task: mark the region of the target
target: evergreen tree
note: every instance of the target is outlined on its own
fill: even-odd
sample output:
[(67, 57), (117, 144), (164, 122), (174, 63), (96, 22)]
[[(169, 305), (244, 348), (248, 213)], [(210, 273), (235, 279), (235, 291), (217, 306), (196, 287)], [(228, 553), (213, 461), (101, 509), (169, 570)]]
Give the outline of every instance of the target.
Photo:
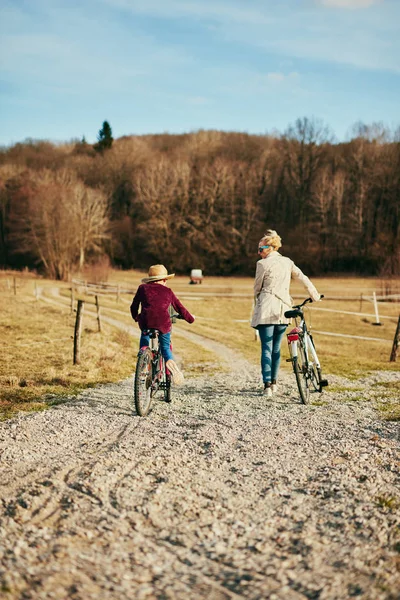
[(112, 147), (113, 140), (111, 127), (108, 121), (104, 121), (101, 129), (100, 129), (97, 137), (98, 141), (94, 146), (95, 150), (99, 152), (103, 152), (103, 151)]

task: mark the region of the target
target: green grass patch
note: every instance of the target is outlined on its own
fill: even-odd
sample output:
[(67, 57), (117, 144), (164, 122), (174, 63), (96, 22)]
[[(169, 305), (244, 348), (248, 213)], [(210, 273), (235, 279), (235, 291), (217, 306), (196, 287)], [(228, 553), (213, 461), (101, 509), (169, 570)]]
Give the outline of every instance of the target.
[(384, 495), (377, 496), (375, 500), (378, 505), (379, 506), (384, 509), (386, 509), (392, 512), (396, 511), (400, 506), (400, 503), (398, 498), (387, 494), (382, 494)]
[(325, 390), (329, 393), (344, 393), (348, 392), (351, 393), (364, 391), (364, 388), (360, 387), (350, 387), (335, 385), (331, 386), (331, 385)]
[(392, 382), (387, 382), (373, 383), (371, 387), (375, 387), (384, 388), (388, 389), (391, 392), (396, 392), (396, 389), (400, 394), (400, 381), (396, 381)]
[(389, 421), (400, 422), (400, 404), (397, 400), (397, 402), (393, 402), (377, 403), (377, 409), (383, 419)]

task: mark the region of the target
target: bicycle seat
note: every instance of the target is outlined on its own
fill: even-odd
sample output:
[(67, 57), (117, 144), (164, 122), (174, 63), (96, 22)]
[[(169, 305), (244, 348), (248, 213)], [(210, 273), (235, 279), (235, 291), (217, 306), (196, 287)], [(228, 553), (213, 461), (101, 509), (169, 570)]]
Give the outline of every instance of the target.
[(295, 310), (290, 310), (285, 312), (284, 315), (287, 318), (303, 317), (303, 313), (302, 311), (298, 309), (293, 309)]

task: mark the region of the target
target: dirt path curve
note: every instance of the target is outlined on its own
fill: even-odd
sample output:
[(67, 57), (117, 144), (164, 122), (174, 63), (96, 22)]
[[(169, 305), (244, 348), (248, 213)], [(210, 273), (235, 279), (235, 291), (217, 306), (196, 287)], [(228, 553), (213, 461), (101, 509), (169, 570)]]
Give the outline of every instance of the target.
[[(239, 369), (243, 371), (248, 371), (250, 367), (249, 363), (239, 354), (228, 348), (223, 344), (211, 339), (181, 328), (180, 329), (179, 322), (174, 326), (174, 336), (182, 337), (214, 353), (232, 369)], [(102, 320), (114, 326), (127, 332), (131, 335), (139, 339), (139, 330), (137, 325), (129, 325), (113, 317), (107, 316), (103, 312), (121, 315), (122, 311), (120, 309), (104, 308), (102, 315)], [(65, 307), (69, 306), (69, 300), (61, 296), (59, 288), (55, 287), (49, 289), (51, 297), (42, 296), (41, 299), (46, 302), (61, 307)], [(85, 310), (94, 317), (96, 313), (94, 308), (88, 306)], [(125, 314), (129, 315), (129, 310), (127, 309)]]
[[(87, 390), (75, 399), (43, 412), (21, 416), (0, 425), (1, 496), (0, 531), (0, 598), (31, 600), (221, 599), (240, 598), (281, 600), (353, 598), (399, 600), (400, 530), (399, 511), (400, 465), (398, 424), (380, 421), (368, 400), (370, 379), (356, 383), (365, 387), (365, 401), (352, 402), (343, 394), (329, 395), (324, 406), (300, 406), (291, 376), (285, 376), (280, 392), (270, 401), (259, 394), (259, 368), (242, 361), (241, 367), (226, 374), (189, 379), (183, 388), (175, 392), (171, 406), (159, 401), (148, 418), (138, 418), (131, 408), (132, 380)], [(238, 359), (227, 349), (218, 347), (224, 357)], [(399, 375), (385, 374), (387, 381)]]

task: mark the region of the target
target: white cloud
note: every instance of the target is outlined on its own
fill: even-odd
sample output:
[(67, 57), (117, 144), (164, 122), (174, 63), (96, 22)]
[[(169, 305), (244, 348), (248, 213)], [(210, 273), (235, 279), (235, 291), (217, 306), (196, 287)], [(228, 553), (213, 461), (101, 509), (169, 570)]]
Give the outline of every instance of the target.
[(291, 72), (285, 75), (284, 73), (280, 72), (269, 72), (266, 77), (269, 82), (276, 83), (280, 83), (293, 81), (297, 81), (299, 78), (299, 74), (296, 72)]
[(353, 9), (366, 8), (375, 4), (377, 4), (384, 0), (317, 0), (319, 3), (329, 7)]
[(236, 98), (261, 97), (265, 98), (278, 97), (283, 94), (287, 97), (308, 94), (302, 85), (302, 78), (300, 74), (296, 72), (290, 72), (286, 74), (281, 71), (260, 73), (244, 68), (242, 70), (222, 68), (224, 69), (215, 69), (212, 74), (213, 80), (218, 81), (218, 84), (215, 89), (216, 93), (228, 94)]
[(104, 21), (93, 21), (86, 7), (82, 7), (81, 12), (71, 11), (49, 3), (49, 0), (37, 0), (43, 9), (47, 26), (42, 28), (27, 10), (6, 6), (0, 8), (0, 25), (3, 16), (8, 26), (2, 27), (0, 62), (0, 78), (23, 82), (25, 86), (52, 89), (59, 93), (81, 94), (82, 90), (124, 92), (130, 89), (144, 88), (152, 78), (155, 82), (166, 74), (184, 69), (191, 65), (191, 55), (182, 49), (162, 44), (152, 35), (121, 28), (118, 23), (114, 25)]
[[(293, 0), (277, 3), (272, 0), (252, 0), (251, 7), (238, 0), (146, 0), (95, 0), (118, 10), (170, 20), (186, 19), (199, 26), (211, 36), (223, 43), (241, 43), (283, 57), (314, 60), (347, 65), (358, 68), (390, 71), (396, 73), (400, 71), (400, 47), (397, 28), (400, 2), (392, 3), (381, 0), (313, 0), (309, 3)], [(330, 20), (326, 22), (326, 11), (322, 7), (336, 9)], [(369, 6), (370, 10), (359, 10)]]
[(192, 105), (205, 105), (210, 103), (210, 101), (208, 98), (201, 96), (194, 96), (189, 98), (188, 99), (188, 103)]
[(135, 14), (139, 13), (144, 14), (167, 18), (185, 18), (206, 19), (227, 22), (234, 22), (243, 24), (261, 24), (265, 25), (269, 24), (273, 21), (270, 17), (269, 12), (264, 10), (261, 4), (255, 3), (255, 8), (243, 7), (242, 3), (234, 0), (211, 0), (148, 0), (144, 3), (143, 0), (100, 0), (105, 4), (114, 9), (118, 8), (129, 11)]

